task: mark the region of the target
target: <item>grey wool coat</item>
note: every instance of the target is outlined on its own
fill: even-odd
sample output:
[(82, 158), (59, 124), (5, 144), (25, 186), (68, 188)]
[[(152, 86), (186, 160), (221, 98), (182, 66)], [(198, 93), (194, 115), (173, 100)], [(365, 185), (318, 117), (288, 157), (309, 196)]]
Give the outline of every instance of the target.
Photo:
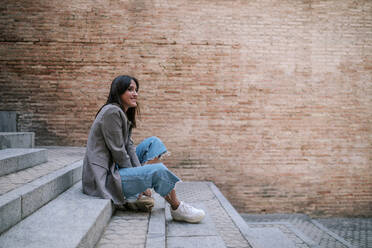
[(108, 104), (101, 109), (91, 127), (87, 143), (86, 152), (83, 163), (82, 181), (83, 191), (86, 194), (103, 198), (110, 199), (116, 204), (121, 204), (125, 203), (125, 198), (122, 191), (122, 186), (119, 171), (114, 164), (117, 164), (121, 168), (141, 166), (135, 151), (135, 147), (131, 138), (131, 122), (127, 119), (126, 115), (118, 105), (114, 104)]

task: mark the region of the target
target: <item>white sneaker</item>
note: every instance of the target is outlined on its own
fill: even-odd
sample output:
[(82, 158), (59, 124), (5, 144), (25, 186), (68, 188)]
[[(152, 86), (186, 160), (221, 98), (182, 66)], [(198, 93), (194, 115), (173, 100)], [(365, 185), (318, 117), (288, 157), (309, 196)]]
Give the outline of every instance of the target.
[(174, 211), (171, 207), (170, 209), (172, 218), (177, 221), (183, 221), (191, 223), (197, 223), (201, 221), (204, 217), (205, 213), (202, 209), (198, 209), (191, 206), (181, 201), (179, 207), (175, 210)]

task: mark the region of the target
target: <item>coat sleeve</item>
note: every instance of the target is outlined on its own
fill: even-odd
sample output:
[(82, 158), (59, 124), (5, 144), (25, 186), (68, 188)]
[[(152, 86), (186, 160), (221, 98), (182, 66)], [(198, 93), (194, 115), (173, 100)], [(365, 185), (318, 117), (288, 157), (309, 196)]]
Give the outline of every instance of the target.
[(134, 167), (138, 167), (142, 165), (141, 164), (137, 156), (136, 152), (136, 148), (133, 141), (132, 140), (130, 136), (129, 139), (128, 152), (131, 159), (132, 164)]
[(122, 125), (126, 125), (126, 120), (123, 120), (119, 112), (115, 109), (110, 109), (105, 112), (102, 118), (102, 122), (101, 129), (107, 147), (111, 153), (114, 162), (117, 163), (120, 168), (132, 167), (131, 161), (129, 156), (126, 150), (123, 134), (123, 130), (127, 129)]

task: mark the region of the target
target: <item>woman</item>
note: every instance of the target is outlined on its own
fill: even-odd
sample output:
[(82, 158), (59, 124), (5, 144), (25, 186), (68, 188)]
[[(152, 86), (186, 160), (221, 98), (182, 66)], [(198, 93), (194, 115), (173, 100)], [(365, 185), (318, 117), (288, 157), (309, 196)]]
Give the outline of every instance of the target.
[[(156, 162), (167, 150), (161, 141), (155, 137), (148, 138), (135, 147), (131, 138), (132, 127), (136, 127), (137, 100), (139, 85), (138, 80), (129, 76), (119, 76), (112, 81), (110, 92), (106, 104), (101, 107), (97, 114), (90, 131), (83, 166), (82, 180), (84, 193), (112, 200), (115, 206), (121, 206), (130, 202), (132, 207), (141, 200), (142, 195), (151, 197), (151, 187), (171, 205), (171, 214), (174, 220), (195, 223), (200, 222), (206, 214), (203, 210), (195, 208), (177, 199), (175, 185), (180, 179), (170, 171), (161, 163)], [(153, 205), (147, 201), (150, 206), (150, 211)]]

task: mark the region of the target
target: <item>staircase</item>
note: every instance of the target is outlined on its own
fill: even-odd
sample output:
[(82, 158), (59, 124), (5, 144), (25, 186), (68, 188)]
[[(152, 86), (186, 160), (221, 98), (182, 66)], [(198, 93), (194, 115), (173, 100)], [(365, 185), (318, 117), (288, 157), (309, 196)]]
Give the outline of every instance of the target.
[(111, 201), (87, 196), (82, 193), (81, 182), (82, 160), (85, 148), (58, 147), (34, 148), (34, 133), (22, 133), (2, 132), (0, 138), (0, 247), (94, 247), (112, 214)]

